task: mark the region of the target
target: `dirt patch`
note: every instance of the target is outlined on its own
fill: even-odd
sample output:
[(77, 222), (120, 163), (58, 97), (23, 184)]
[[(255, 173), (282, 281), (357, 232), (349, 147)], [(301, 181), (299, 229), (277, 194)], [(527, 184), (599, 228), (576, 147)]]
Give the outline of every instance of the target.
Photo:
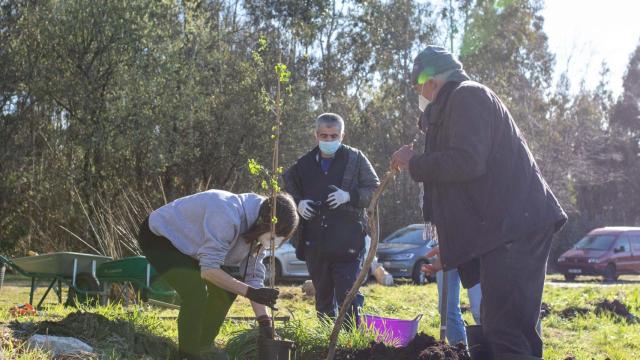
[(635, 324), (640, 323), (640, 317), (633, 314), (628, 310), (627, 306), (618, 300), (608, 301), (610, 300), (603, 300), (603, 301), (596, 303), (594, 308), (590, 308), (573, 306), (566, 308), (558, 313), (561, 318), (570, 319), (580, 315), (585, 315), (593, 312), (597, 315), (601, 315), (607, 313), (622, 318), (631, 324)]
[(110, 351), (115, 351), (122, 354), (132, 354), (149, 357), (156, 359), (170, 359), (177, 358), (177, 349), (174, 343), (166, 338), (151, 334), (143, 329), (136, 329), (133, 323), (125, 320), (110, 320), (103, 316), (98, 314), (78, 311), (70, 314), (65, 318), (59, 321), (45, 321), (38, 323), (21, 323), (14, 321), (10, 325), (16, 335), (20, 334), (25, 339), (33, 334), (43, 334), (74, 337), (84, 341), (98, 350), (102, 349)]
[(636, 315), (632, 314), (624, 304), (618, 300), (609, 301), (608, 299), (596, 304), (596, 314), (610, 313), (623, 318), (629, 323), (635, 324), (636, 323), (640, 323), (640, 319)]
[(567, 308), (566, 308), (559, 313), (559, 317), (566, 319), (571, 319), (577, 316), (581, 315), (585, 315), (589, 313), (590, 313), (590, 309), (582, 307), (572, 306)]
[(387, 346), (381, 343), (372, 343), (369, 348), (361, 350), (356, 350), (342, 349), (337, 352), (336, 359), (341, 360), (440, 360), (448, 359), (453, 360), (466, 360), (470, 358), (464, 345), (450, 346), (443, 342), (434, 340), (436, 338), (420, 332), (406, 347), (399, 347), (399, 348)]
[[(434, 340), (435, 338), (424, 333), (420, 333), (405, 347), (397, 347), (387, 346), (381, 343), (372, 342), (369, 348), (359, 350), (351, 349), (337, 349), (335, 357), (336, 360), (470, 360), (465, 344), (459, 344), (455, 346), (450, 346), (443, 342)], [(306, 353), (300, 358), (307, 360), (325, 360), (327, 352), (326, 348)]]

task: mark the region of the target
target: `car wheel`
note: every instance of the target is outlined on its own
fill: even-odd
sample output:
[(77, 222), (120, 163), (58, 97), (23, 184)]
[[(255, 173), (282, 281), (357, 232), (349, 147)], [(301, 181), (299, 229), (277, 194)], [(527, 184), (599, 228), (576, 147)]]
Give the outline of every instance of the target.
[(576, 275), (574, 274), (564, 274), (565, 281), (575, 281), (576, 277)]
[(419, 285), (423, 285), (427, 283), (428, 281), (426, 274), (421, 271), (422, 265), (429, 263), (425, 260), (420, 260), (415, 263), (412, 275), (412, 280), (414, 284)]
[(616, 272), (616, 268), (614, 264), (608, 264), (604, 271), (603, 276), (603, 277), (605, 281), (615, 281), (619, 278)]
[[(265, 258), (263, 261), (263, 265), (264, 264), (266, 269), (265, 274), (265, 281), (269, 281), (271, 275), (270, 266), (271, 263), (270, 258)], [(279, 261), (280, 260), (275, 259), (275, 277), (276, 281), (281, 279), (282, 277), (282, 267)]]

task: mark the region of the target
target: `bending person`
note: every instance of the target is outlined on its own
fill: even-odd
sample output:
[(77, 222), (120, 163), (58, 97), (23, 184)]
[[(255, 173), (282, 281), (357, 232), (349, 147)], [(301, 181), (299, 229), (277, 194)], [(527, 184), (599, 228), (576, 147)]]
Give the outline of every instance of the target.
[[(264, 288), (265, 268), (262, 262), (270, 245), (271, 209), (271, 200), (253, 193), (235, 194), (219, 190), (209, 190), (178, 199), (153, 211), (140, 227), (139, 241), (141, 249), (163, 280), (175, 289), (181, 298), (181, 307), (178, 319), (178, 334), (181, 359), (199, 359), (201, 351), (208, 348), (217, 335), (230, 307), (238, 294), (250, 300), (259, 324), (260, 335), (271, 338), (275, 336), (266, 308), (275, 306), (279, 292), (275, 289)], [(298, 217), (295, 204), (289, 195), (278, 193), (277, 202), (276, 247), (286, 241), (297, 227)], [(243, 281), (239, 281), (229, 275), (227, 266), (239, 267)]]

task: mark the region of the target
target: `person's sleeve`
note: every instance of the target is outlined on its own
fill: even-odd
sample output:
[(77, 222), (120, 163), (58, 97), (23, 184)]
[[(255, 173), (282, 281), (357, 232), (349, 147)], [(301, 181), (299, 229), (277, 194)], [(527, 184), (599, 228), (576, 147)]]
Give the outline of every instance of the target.
[(450, 102), (451, 114), (446, 125), (450, 131), (448, 147), (442, 151), (427, 153), (415, 156), (410, 160), (409, 169), (412, 178), (416, 181), (425, 182), (464, 182), (478, 177), (486, 173), (486, 162), (489, 155), (492, 142), (492, 125), (497, 115), (493, 101), (485, 89), (478, 87), (464, 87), (455, 91), (451, 96)]
[(292, 196), (297, 205), (302, 200), (302, 191), (299, 177), (297, 171), (296, 163), (286, 170), (283, 174), (284, 190)]
[(461, 281), (461, 283), (465, 289), (469, 289), (474, 286), (480, 282), (480, 263), (478, 257), (471, 260), (458, 266), (458, 270)]
[(208, 211), (205, 215), (202, 226), (204, 231), (204, 245), (198, 251), (196, 255), (202, 270), (207, 269), (218, 269), (224, 264), (225, 258), (229, 251), (233, 240), (239, 235), (240, 225), (239, 217), (233, 208), (222, 207), (222, 209), (216, 209), (216, 211)]
[(422, 206), (423, 217), (424, 221), (429, 223), (433, 221), (433, 216), (432, 205), (431, 200), (432, 200), (431, 196), (432, 196), (430, 187), (427, 184), (423, 183)]
[(261, 250), (257, 256), (252, 255), (242, 261), (240, 267), (240, 275), (244, 276), (245, 266), (247, 270), (244, 282), (248, 285), (255, 288), (260, 288), (264, 287), (264, 282), (266, 274), (266, 268), (263, 262), (266, 255), (266, 250)]
[(360, 153), (361, 160), (358, 167), (358, 180), (357, 187), (350, 191), (350, 201), (353, 206), (360, 208), (364, 208), (368, 207), (374, 192), (380, 184), (379, 179), (371, 163), (363, 153)]

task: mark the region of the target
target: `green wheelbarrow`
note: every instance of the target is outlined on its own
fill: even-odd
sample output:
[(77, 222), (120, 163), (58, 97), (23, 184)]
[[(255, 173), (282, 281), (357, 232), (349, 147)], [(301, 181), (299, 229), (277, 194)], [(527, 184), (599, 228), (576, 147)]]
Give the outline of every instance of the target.
[(29, 303), (33, 304), (34, 296), (38, 280), (46, 280), (51, 282), (35, 308), (39, 309), (53, 287), (57, 284), (56, 293), (59, 303), (62, 303), (62, 282), (69, 284), (70, 293), (85, 295), (101, 293), (96, 278), (97, 269), (103, 264), (112, 260), (112, 257), (72, 252), (58, 252), (47, 254), (9, 259), (0, 255), (0, 262), (20, 274), (31, 279)]
[(54, 287), (59, 303), (62, 303), (62, 283), (69, 284), (68, 304), (75, 304), (76, 298), (85, 299), (90, 296), (104, 304), (109, 297), (112, 283), (131, 284), (144, 302), (152, 299), (161, 303), (174, 304), (178, 302), (177, 293), (162, 281), (156, 281), (156, 272), (144, 256), (134, 256), (115, 260), (111, 257), (73, 252), (59, 252), (48, 254), (10, 259), (0, 255), (0, 262), (20, 274), (31, 279), (31, 285), (29, 303), (33, 304), (34, 296), (38, 280), (51, 280), (47, 288), (35, 308), (40, 309), (44, 301)]
[[(152, 267), (144, 256), (133, 256), (107, 262), (100, 265), (97, 270), (97, 277), (105, 290), (105, 295), (107, 295), (111, 284), (116, 283), (120, 284), (127, 283), (131, 284), (136, 292), (139, 292), (141, 300), (147, 302), (151, 300), (163, 303), (171, 304), (175, 304), (179, 301), (177, 293), (166, 283), (157, 279), (157, 275), (156, 270)], [(129, 298), (125, 296), (125, 302)]]

